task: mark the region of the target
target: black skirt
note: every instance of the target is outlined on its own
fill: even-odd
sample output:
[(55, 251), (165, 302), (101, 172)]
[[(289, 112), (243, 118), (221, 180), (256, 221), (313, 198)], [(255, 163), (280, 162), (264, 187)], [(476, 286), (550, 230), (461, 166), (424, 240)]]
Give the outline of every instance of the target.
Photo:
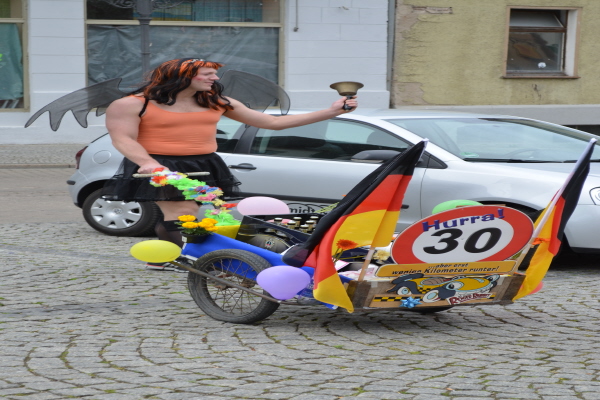
[[(105, 183), (102, 193), (102, 197), (108, 200), (135, 201), (139, 202), (148, 201), (182, 201), (186, 199), (179, 190), (170, 184), (162, 187), (154, 187), (149, 182), (150, 178), (133, 178), (132, 175), (138, 172), (139, 166), (129, 160), (125, 157), (116, 174)], [(157, 162), (174, 172), (207, 172), (211, 174), (188, 178), (204, 182), (208, 185), (219, 187), (224, 193), (224, 198), (236, 197), (240, 183), (231, 173), (222, 159), (218, 154), (213, 153), (204, 155), (181, 156), (151, 155)]]

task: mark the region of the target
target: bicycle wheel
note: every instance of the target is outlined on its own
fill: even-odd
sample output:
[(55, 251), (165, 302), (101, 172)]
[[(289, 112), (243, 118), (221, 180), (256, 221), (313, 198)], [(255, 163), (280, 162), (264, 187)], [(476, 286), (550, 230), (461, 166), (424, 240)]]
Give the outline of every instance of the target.
[[(222, 321), (243, 324), (248, 324), (263, 320), (275, 312), (279, 306), (279, 304), (234, 287), (219, 283), (194, 273), (190, 272), (188, 276), (188, 287), (191, 295), (196, 303), (206, 314), (214, 319)], [(253, 290), (267, 294), (256, 282), (256, 277), (259, 272), (272, 266), (267, 260), (253, 253), (243, 250), (225, 249), (211, 252), (199, 257), (194, 264), (194, 268)]]

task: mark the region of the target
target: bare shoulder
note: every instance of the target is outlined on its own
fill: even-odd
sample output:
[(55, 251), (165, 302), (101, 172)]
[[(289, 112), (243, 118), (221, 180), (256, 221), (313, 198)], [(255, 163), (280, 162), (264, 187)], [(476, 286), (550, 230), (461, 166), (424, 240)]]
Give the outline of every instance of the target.
[(131, 114), (138, 115), (144, 105), (143, 98), (135, 96), (127, 96), (112, 102), (107, 109), (107, 115), (114, 114), (120, 115), (124, 115)]

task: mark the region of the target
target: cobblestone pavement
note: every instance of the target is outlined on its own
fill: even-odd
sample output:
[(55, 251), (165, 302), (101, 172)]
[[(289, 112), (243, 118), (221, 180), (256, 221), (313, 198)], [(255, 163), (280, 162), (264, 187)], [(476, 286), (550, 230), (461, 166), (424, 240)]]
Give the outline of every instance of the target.
[(22, 145), (0, 144), (0, 168), (12, 168), (17, 167), (22, 168), (42, 166), (46, 168), (51, 167), (74, 167), (76, 153), (86, 145), (84, 144), (40, 144)]
[(0, 293), (0, 398), (24, 400), (43, 399), (277, 399), (310, 400), (349, 399), (475, 400), (504, 399), (585, 400), (600, 399), (600, 344), (597, 338), (600, 316), (598, 271), (591, 267), (552, 268), (541, 292), (508, 306), (457, 307), (442, 313), (428, 315), (388, 311), (349, 314), (324, 308), (283, 306), (269, 318), (255, 325), (234, 325), (216, 321), (204, 315), (187, 292), (185, 274), (146, 271), (128, 253), (129, 247), (142, 238), (115, 238), (97, 233), (83, 223), (0, 224), (0, 252), (2, 256)]

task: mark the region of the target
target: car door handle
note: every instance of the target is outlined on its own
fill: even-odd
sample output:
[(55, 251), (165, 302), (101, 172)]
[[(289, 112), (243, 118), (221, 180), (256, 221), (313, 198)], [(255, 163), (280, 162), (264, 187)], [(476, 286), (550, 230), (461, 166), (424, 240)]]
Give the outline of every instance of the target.
[(228, 165), (228, 168), (239, 169), (253, 170), (257, 169), (256, 167), (249, 163), (241, 163), (243, 164), (235, 165)]

